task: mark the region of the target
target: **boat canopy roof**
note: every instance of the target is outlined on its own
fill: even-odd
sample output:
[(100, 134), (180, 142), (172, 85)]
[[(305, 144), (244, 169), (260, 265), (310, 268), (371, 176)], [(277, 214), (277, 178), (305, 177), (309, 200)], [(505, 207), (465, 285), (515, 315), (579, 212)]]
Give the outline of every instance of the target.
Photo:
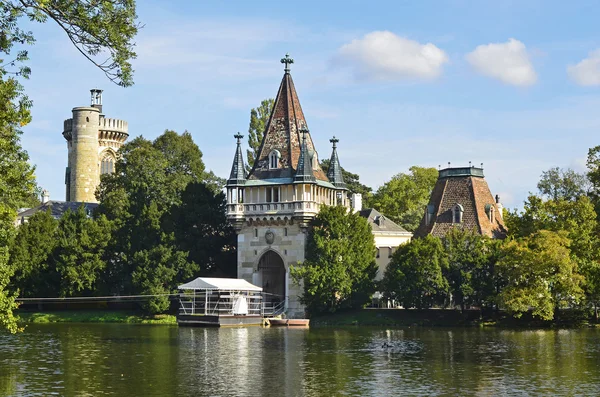
[(248, 291), (254, 291), (261, 292), (262, 288), (254, 285), (243, 279), (225, 278), (215, 278), (199, 277), (192, 281), (182, 285), (178, 286), (178, 289), (183, 290), (225, 290)]

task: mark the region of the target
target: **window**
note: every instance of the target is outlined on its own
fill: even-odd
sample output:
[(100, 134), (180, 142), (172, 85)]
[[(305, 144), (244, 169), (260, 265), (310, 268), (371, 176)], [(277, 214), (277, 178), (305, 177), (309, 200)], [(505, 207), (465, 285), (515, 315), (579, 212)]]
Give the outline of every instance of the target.
[(280, 152), (277, 150), (272, 150), (269, 155), (269, 169), (274, 169), (279, 168), (279, 160), (281, 156)]
[(284, 228), (284, 236), (288, 236), (288, 229), (286, 228)]
[(258, 229), (255, 228), (254, 231), (254, 237), (258, 237)]
[(273, 188), (273, 202), (279, 202), (279, 188)]
[(111, 155), (104, 157), (101, 162), (101, 175), (111, 173), (115, 172), (114, 171), (114, 159)]
[(495, 209), (493, 204), (487, 204), (485, 207), (485, 211), (488, 216), (488, 220), (492, 223), (494, 223), (495, 219)]
[(266, 202), (270, 203), (271, 201), (272, 203), (272, 188), (266, 188)]
[(452, 211), (452, 222), (455, 223), (462, 223), (464, 208), (458, 203), (453, 206)]

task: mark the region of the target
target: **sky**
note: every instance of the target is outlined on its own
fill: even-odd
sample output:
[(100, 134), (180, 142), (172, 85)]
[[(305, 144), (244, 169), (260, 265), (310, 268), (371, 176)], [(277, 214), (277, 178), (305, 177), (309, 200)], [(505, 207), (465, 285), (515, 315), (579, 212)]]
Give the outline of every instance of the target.
[(33, 121), (25, 127), (22, 142), (35, 166), (38, 183), (55, 200), (65, 200), (64, 171), (67, 164), (67, 146), (62, 134), (63, 120), (71, 117), (72, 107), (89, 105), (89, 88), (103, 88), (103, 110), (107, 117), (128, 120), (130, 138), (141, 135), (152, 140), (167, 129), (190, 132), (202, 151), (205, 165), (219, 176), (228, 177), (235, 151), (235, 132), (247, 135), (250, 109), (259, 105), (262, 99), (275, 97), (283, 74), (282, 58), (287, 52), (295, 61), (290, 70), (320, 159), (330, 157), (330, 137), (337, 136), (340, 164), (374, 189), (414, 165), (426, 167), (482, 165), (492, 194), (499, 194), (505, 207), (521, 207), (529, 192), (534, 192), (541, 173), (553, 167), (569, 167), (583, 173), (588, 149), (600, 144), (600, 30), (597, 23), (600, 7), (598, 1), (351, 1), (293, 1), (163, 2), (146, 0), (137, 2), (139, 20), (144, 26), (136, 38), (135, 85), (124, 89), (113, 84), (72, 46), (64, 33), (52, 23), (28, 25), (38, 40), (29, 50), (32, 76), (24, 85), (33, 103)]

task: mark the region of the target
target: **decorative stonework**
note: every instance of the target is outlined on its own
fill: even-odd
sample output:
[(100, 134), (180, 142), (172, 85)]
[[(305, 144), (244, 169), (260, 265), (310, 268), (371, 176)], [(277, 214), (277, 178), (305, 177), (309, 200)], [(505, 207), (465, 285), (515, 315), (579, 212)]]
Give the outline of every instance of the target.
[(273, 244), (275, 236), (273, 231), (270, 228), (265, 234), (265, 240), (269, 245)]

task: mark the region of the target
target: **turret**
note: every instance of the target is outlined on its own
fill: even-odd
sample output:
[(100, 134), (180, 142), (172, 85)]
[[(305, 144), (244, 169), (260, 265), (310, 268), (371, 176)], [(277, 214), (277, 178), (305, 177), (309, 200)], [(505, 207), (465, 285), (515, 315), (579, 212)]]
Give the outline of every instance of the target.
[(113, 172), (117, 157), (117, 152), (128, 137), (128, 125), (126, 121), (104, 117), (102, 113), (102, 89), (91, 89), (91, 107), (77, 107), (72, 109), (72, 118), (64, 121), (63, 137), (67, 140), (68, 150), (68, 163), (65, 174), (66, 196), (66, 201), (88, 202), (97, 203), (95, 192), (100, 182), (100, 174)]

